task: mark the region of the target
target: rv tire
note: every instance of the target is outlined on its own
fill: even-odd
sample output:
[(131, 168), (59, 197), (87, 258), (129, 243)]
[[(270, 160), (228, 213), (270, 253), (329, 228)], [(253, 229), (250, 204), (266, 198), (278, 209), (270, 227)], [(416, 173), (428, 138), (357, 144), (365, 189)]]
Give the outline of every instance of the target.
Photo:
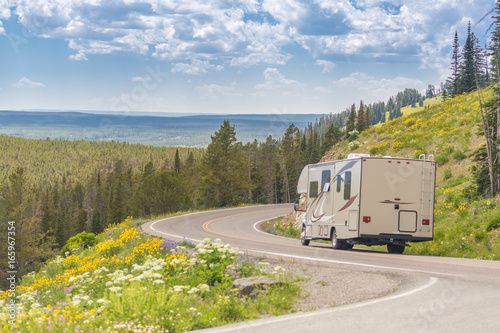
[(338, 239), (337, 237), (336, 230), (334, 229), (332, 230), (331, 239), (333, 249), (342, 249), (343, 247), (344, 242)]
[(305, 238), (305, 233), (306, 233), (305, 229), (306, 231), (305, 225), (303, 225), (301, 231), (301, 244), (304, 246), (308, 246), (310, 242), (310, 240)]
[(348, 242), (344, 242), (343, 247), (342, 249), (345, 250), (351, 250), (353, 248), (353, 244), (349, 244)]
[(402, 254), (404, 252), (405, 248), (405, 246), (404, 245), (400, 245), (391, 243), (388, 243), (387, 246), (387, 251), (390, 253), (398, 254)]

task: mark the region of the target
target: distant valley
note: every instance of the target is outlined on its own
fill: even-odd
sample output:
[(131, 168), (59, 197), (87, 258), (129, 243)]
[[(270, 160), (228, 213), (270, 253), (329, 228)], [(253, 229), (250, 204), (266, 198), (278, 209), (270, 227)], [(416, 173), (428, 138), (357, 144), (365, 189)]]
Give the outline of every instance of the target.
[(288, 126), (292, 123), (301, 128), (305, 128), (309, 122), (314, 122), (321, 114), (244, 114), (222, 115), (211, 114), (207, 115), (174, 114), (170, 116), (164, 113), (156, 115), (149, 113), (147, 115), (111, 113), (107, 114), (99, 112), (79, 112), (19, 111), (0, 111), (0, 134), (35, 139), (43, 138), (77, 140), (116, 141), (161, 146), (203, 147), (210, 143), (210, 136), (219, 129), (222, 122), (227, 119), (235, 126), (238, 140), (244, 143), (255, 140), (262, 141), (271, 134), (275, 139), (281, 137)]

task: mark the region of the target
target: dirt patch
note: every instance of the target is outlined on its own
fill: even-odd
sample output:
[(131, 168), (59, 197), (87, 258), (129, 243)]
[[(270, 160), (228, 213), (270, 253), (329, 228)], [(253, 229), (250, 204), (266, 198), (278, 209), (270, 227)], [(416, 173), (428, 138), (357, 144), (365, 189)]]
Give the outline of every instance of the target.
[(264, 266), (265, 270), (269, 272), (273, 271), (277, 266), (283, 267), (289, 275), (290, 273), (298, 280), (297, 283), (302, 286), (303, 294), (299, 301), (295, 306), (296, 311), (308, 311), (334, 307), (344, 305), (355, 303), (385, 296), (397, 290), (403, 281), (404, 277), (397, 275), (386, 274), (354, 267), (330, 263), (318, 263), (292, 259), (285, 259), (277, 257), (268, 257), (264, 258), (259, 258), (259, 261), (270, 263)]

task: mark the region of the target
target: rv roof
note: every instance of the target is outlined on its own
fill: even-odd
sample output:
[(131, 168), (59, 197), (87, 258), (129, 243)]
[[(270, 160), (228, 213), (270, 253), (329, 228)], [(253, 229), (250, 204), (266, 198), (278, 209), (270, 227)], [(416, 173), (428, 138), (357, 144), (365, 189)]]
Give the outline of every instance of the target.
[(348, 155), (347, 159), (361, 158), (364, 157), (371, 157), (369, 156), (371, 155), (367, 154), (352, 153)]

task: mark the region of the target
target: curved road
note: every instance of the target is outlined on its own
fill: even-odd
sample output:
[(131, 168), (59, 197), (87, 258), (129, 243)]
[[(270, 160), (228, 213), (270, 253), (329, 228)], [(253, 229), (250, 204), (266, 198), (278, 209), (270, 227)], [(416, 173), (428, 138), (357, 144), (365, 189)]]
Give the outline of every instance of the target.
[(246, 322), (208, 330), (206, 332), (241, 332), (338, 332), (367, 330), (371, 332), (403, 330), (407, 332), (469, 332), (473, 331), (488, 332), (500, 332), (500, 262), (454, 258), (391, 254), (355, 248), (351, 251), (333, 250), (328, 244), (311, 242), (307, 247), (301, 245), (300, 241), (268, 234), (261, 231), (259, 225), (269, 219), (287, 214), (293, 209), (293, 205), (266, 205), (209, 211), (168, 218), (146, 223), (142, 227), (145, 232), (165, 238), (177, 240), (184, 238), (197, 242), (205, 238), (218, 238), (253, 255), (275, 256), (297, 260), (314, 261), (327, 265), (340, 265), (351, 268), (353, 274), (360, 270), (398, 275), (413, 282), (389, 296), (365, 302), (323, 310)]

